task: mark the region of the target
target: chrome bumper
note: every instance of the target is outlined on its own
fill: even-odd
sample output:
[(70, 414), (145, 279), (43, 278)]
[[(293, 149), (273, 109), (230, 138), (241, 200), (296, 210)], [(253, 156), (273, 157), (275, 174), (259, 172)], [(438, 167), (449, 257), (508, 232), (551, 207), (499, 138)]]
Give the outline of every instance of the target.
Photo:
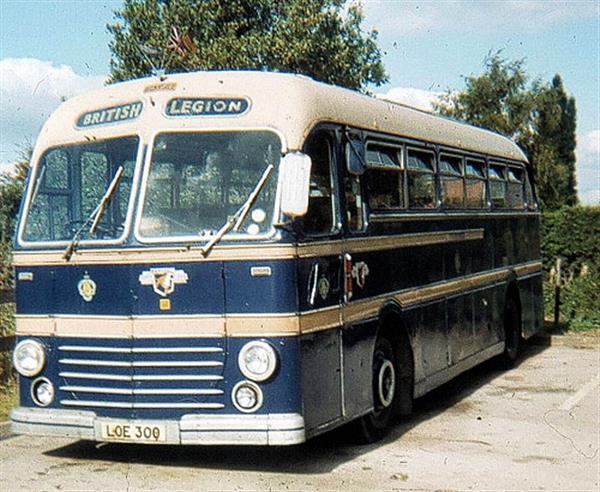
[[(162, 444), (207, 445), (290, 445), (305, 442), (304, 418), (299, 414), (289, 414), (243, 415), (226, 415), (192, 414), (184, 415), (178, 420), (163, 420), (157, 421), (166, 426), (166, 440)], [(112, 420), (97, 416), (94, 412), (83, 411), (18, 407), (11, 412), (12, 430), (15, 434), (68, 437), (98, 441), (107, 441), (101, 437), (100, 426), (102, 422)], [(125, 421), (120, 418), (113, 421)], [(152, 422), (144, 419), (144, 423)]]

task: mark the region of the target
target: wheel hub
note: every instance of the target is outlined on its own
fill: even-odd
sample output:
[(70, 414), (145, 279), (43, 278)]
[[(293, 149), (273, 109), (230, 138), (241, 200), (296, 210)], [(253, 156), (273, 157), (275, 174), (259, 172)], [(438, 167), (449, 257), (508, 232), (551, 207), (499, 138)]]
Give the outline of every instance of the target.
[(377, 383), (378, 396), (379, 402), (383, 408), (389, 407), (392, 403), (394, 399), (395, 389), (395, 374), (394, 367), (391, 361), (384, 359), (382, 361), (378, 372)]

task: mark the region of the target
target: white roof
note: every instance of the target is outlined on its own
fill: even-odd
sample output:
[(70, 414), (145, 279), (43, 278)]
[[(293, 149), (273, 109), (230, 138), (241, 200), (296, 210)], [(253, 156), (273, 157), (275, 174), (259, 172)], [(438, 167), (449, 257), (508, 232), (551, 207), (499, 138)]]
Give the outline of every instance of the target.
[[(304, 76), (274, 73), (245, 71), (197, 72), (140, 79), (112, 85), (69, 99), (52, 114), (40, 133), (35, 154), (50, 146), (71, 142), (112, 137), (116, 135), (139, 134), (148, 141), (155, 132), (172, 129), (219, 129), (274, 128), (284, 137), (284, 150), (299, 150), (308, 134), (318, 122), (334, 122), (369, 130), (379, 131), (504, 158), (525, 161), (526, 157), (516, 144), (509, 139), (494, 133), (398, 104), (363, 95), (356, 92), (316, 82)], [(250, 100), (250, 109), (243, 114), (220, 116), (165, 117), (165, 106), (175, 97), (199, 97), (246, 98)], [(83, 113), (130, 103), (142, 100), (144, 107), (138, 118), (113, 124), (101, 125), (85, 128), (77, 128), (76, 123)]]

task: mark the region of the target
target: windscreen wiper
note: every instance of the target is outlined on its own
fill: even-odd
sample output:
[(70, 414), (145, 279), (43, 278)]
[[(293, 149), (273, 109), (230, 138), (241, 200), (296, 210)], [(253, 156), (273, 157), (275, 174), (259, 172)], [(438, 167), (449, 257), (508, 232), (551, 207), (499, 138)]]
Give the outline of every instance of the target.
[(64, 253), (63, 258), (68, 262), (78, 247), (81, 234), (90, 222), (93, 222), (89, 230), (90, 234), (94, 234), (110, 200), (124, 172), (124, 168), (121, 164), (117, 170), (108, 188), (97, 206), (87, 219), (83, 223), (75, 233)]
[(258, 197), (274, 168), (274, 164), (270, 164), (265, 170), (255, 187), (246, 200), (233, 216), (231, 216), (228, 220), (201, 250), (203, 257), (207, 257), (210, 253), (213, 247), (231, 230), (238, 231), (250, 211), (254, 205)]

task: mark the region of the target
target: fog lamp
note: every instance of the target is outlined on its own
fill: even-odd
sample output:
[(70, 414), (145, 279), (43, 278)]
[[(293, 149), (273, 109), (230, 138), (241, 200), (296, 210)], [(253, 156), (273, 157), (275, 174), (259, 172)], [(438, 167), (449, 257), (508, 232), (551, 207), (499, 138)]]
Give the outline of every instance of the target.
[(232, 399), (234, 404), (237, 409), (245, 413), (250, 413), (256, 411), (261, 407), (263, 400), (263, 395), (261, 389), (254, 383), (247, 381), (242, 381), (233, 388), (232, 395)]
[(35, 381), (32, 385), (32, 397), (36, 404), (40, 406), (47, 406), (51, 404), (54, 400), (55, 392), (54, 387), (50, 381), (44, 378), (40, 378)]

